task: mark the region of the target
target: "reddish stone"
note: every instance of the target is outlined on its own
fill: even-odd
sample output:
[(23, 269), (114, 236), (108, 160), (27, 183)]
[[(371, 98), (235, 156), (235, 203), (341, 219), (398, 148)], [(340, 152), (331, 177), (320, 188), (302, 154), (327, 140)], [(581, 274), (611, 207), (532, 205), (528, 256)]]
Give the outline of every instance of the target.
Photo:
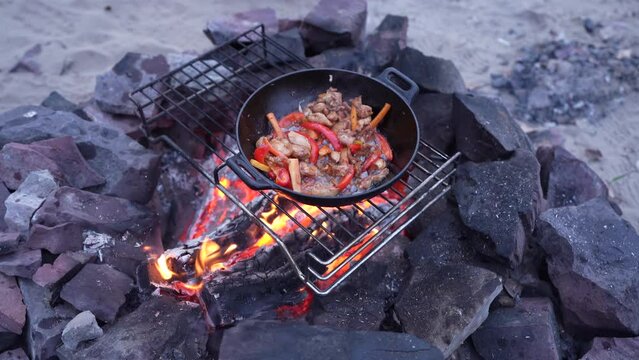
[(50, 288), (58, 284), (66, 276), (83, 264), (67, 254), (62, 254), (56, 258), (53, 264), (45, 264), (40, 267), (33, 276), (32, 280), (37, 284), (43, 287)]
[(2, 273), (11, 276), (17, 276), (25, 278), (31, 278), (37, 269), (40, 267), (42, 259), (40, 250), (23, 250), (6, 255), (0, 257), (0, 273)]
[(6, 276), (0, 273), (0, 327), (10, 331), (16, 334), (21, 334), (25, 322), (26, 308), (22, 300), (22, 295), (14, 277)]

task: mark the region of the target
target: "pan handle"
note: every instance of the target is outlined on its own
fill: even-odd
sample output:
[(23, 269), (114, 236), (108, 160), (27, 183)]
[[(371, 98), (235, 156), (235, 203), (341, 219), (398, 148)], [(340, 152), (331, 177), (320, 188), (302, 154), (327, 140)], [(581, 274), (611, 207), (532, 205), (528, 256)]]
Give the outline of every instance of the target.
[[(253, 190), (262, 190), (273, 189), (274, 185), (270, 182), (265, 180), (264, 176), (260, 173), (252, 166), (244, 161), (243, 157), (238, 154), (226, 160), (226, 163), (237, 176)], [(215, 177), (217, 180), (218, 176), (217, 173), (221, 167), (217, 167), (215, 170)]]
[[(419, 90), (419, 88), (417, 84), (407, 76), (395, 68), (393, 67), (388, 67), (376, 78), (396, 91), (410, 104), (413, 98)], [(397, 82), (393, 77), (399, 78), (409, 86), (407, 90), (399, 84)]]

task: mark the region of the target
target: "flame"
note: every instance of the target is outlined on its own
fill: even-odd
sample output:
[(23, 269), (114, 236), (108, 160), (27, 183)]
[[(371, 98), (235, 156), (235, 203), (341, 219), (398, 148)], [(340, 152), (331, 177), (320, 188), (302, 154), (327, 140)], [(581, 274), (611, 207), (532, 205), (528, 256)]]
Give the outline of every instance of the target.
[(177, 274), (170, 270), (167, 261), (165, 254), (162, 254), (156, 261), (157, 269), (159, 273), (163, 280), (168, 280), (170, 279)]

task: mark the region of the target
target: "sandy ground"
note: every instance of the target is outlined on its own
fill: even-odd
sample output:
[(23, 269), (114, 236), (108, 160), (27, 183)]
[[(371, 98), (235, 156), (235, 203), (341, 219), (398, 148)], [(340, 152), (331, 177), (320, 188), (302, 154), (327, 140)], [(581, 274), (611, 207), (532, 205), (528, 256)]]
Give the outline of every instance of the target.
[[(151, 1), (127, 0), (95, 1), (73, 0), (0, 0), (0, 26), (3, 35), (0, 40), (0, 112), (21, 104), (39, 103), (51, 90), (57, 90), (73, 101), (89, 100), (95, 83), (95, 76), (107, 70), (128, 51), (151, 53), (191, 50), (201, 51), (211, 47), (201, 31), (206, 21), (214, 17), (268, 4), (278, 12), (279, 17), (299, 17), (308, 12), (316, 0), (282, 0), (266, 2), (258, 0), (222, 1), (202, 0), (180, 1), (157, 0)], [(639, 37), (639, 1), (635, 0), (403, 0), (389, 1), (369, 0), (368, 30), (372, 30), (387, 13), (409, 16), (409, 45), (431, 54), (451, 59), (456, 63), (470, 88), (489, 94), (495, 94), (489, 85), (490, 73), (506, 72), (520, 47), (553, 38), (589, 40), (589, 36), (582, 28), (583, 17), (589, 17), (600, 22), (610, 30)], [(639, 228), (639, 107), (639, 96), (633, 95), (605, 118), (593, 124), (580, 122), (575, 126), (561, 127), (559, 131), (567, 137), (565, 146), (577, 156), (585, 160), (609, 183), (612, 193), (623, 209), (628, 220)], [(9, 74), (9, 70), (25, 51), (38, 43), (43, 45), (43, 72), (40, 76), (27, 73)], [(603, 155), (601, 160), (594, 162), (587, 160), (585, 148), (599, 149)]]

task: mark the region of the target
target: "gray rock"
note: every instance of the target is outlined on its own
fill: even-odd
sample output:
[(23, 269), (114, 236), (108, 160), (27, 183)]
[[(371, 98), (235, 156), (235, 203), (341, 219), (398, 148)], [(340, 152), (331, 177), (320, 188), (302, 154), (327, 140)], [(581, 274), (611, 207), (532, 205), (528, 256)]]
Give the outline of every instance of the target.
[(70, 101), (56, 91), (52, 91), (42, 102), (40, 105), (57, 111), (64, 111), (71, 112), (75, 114), (81, 118), (85, 120), (91, 120), (87, 113), (81, 108), (76, 104)]
[(26, 245), (33, 249), (44, 249), (54, 254), (60, 254), (66, 251), (77, 251), (83, 249), (84, 235), (83, 237), (84, 226), (68, 222), (52, 226), (47, 226), (39, 224), (33, 224)]
[(636, 360), (639, 353), (639, 337), (631, 338), (598, 338), (593, 339), (592, 345), (588, 352), (581, 357), (580, 360)]
[(357, 49), (349, 47), (342, 47), (338, 48), (330, 49), (324, 51), (320, 54), (311, 57), (307, 59), (310, 65), (317, 68), (336, 68), (355, 71), (359, 69), (359, 54)]
[(65, 327), (62, 333), (62, 340), (66, 347), (70, 348), (71, 350), (75, 350), (79, 343), (86, 341), (95, 339), (103, 335), (103, 331), (97, 324), (95, 316), (89, 311), (83, 311), (71, 320)]
[(1, 354), (0, 355), (0, 360), (29, 360), (29, 359), (23, 349), (20, 348), (7, 351)]
[(272, 35), (278, 32), (279, 26), (275, 10), (269, 7), (265, 7), (236, 13), (226, 17), (215, 17), (217, 18), (208, 22), (204, 31), (216, 46), (233, 39), (246, 31), (259, 25), (263, 24), (268, 35)]
[(42, 71), (41, 66), (37, 58), (42, 52), (42, 44), (36, 44), (30, 48), (25, 52), (21, 58), (8, 72), (14, 73), (21, 72), (27, 72), (35, 74), (41, 74)]
[(11, 253), (17, 250), (21, 240), (21, 235), (18, 233), (12, 232), (14, 233), (0, 233), (0, 255), (3, 255)]
[(109, 128), (117, 129), (138, 142), (144, 135), (140, 126), (140, 117), (129, 115), (121, 115), (108, 113), (104, 111), (96, 104), (95, 100), (92, 100), (85, 104), (82, 110), (90, 120)]
[(542, 205), (542, 197), (539, 176), (539, 165), (534, 155), (526, 150), (518, 150), (509, 160), (480, 163), (467, 162), (458, 167), (454, 189), (460, 212), (461, 218), (466, 226), (485, 235), (490, 246), (486, 247), (485, 255), (506, 259), (513, 267), (521, 262), (527, 237), (531, 234)]
[(6, 230), (7, 226), (4, 220), (4, 218), (6, 211), (5, 201), (10, 194), (10, 193), (4, 184), (4, 183), (0, 182), (0, 231), (2, 231)]
[(40, 286), (47, 288), (52, 288), (57, 286), (62, 282), (68, 279), (80, 270), (80, 269), (88, 259), (88, 257), (84, 263), (81, 259), (78, 259), (70, 253), (63, 253), (56, 258), (52, 264), (44, 264), (39, 268), (36, 271), (32, 278), (33, 281)]
[(424, 266), (415, 269), (413, 277), (395, 305), (395, 310), (405, 331), (415, 335), (429, 342), (442, 351), (446, 358), (452, 354), (481, 324), (487, 317), (490, 304), (502, 290), (502, 286), (500, 278), (492, 272), (481, 268), (465, 265)]
[(607, 199), (608, 195), (608, 190), (604, 181), (585, 163), (575, 157), (562, 147), (558, 146), (552, 147), (543, 146), (538, 148), (537, 153), (537, 157), (541, 165), (541, 182), (547, 201), (547, 206), (550, 208), (574, 205), (579, 205), (593, 198), (598, 197)]
[(26, 278), (31, 278), (42, 262), (41, 251), (39, 250), (20, 250), (7, 255), (0, 256), (0, 273), (2, 273), (11, 276), (16, 276)]
[(517, 149), (521, 148), (533, 151), (530, 141), (517, 123), (513, 120), (503, 104), (494, 100), (485, 97), (469, 94), (455, 94), (453, 104), (453, 116), (456, 146), (460, 152), (472, 161), (479, 162), (498, 159), (509, 155)]
[(400, 51), (406, 47), (408, 24), (408, 17), (404, 16), (390, 15), (385, 16), (380, 25), (376, 28), (375, 32), (367, 37), (364, 53), (366, 61), (366, 68), (368, 72), (376, 73), (393, 63)]
[(94, 190), (103, 194), (121, 197), (141, 203), (146, 203), (151, 198), (157, 180), (159, 157), (125, 135), (113, 129), (91, 122), (84, 121), (72, 113), (57, 111), (42, 107), (30, 106), (23, 106), (0, 114), (0, 147), (10, 142), (27, 143), (62, 136), (71, 136), (91, 168), (106, 179), (106, 184)]
[(422, 139), (439, 150), (449, 153), (452, 150), (455, 138), (452, 119), (452, 110), (453, 96), (449, 94), (442, 94), (427, 93), (423, 94), (418, 94), (414, 99), (412, 103), (412, 107), (417, 117)]
[(571, 331), (589, 336), (596, 335), (616, 334), (635, 335), (639, 334), (639, 290), (639, 279), (636, 275), (639, 271), (639, 236), (631, 225), (617, 215), (605, 199), (595, 198), (583, 204), (552, 209), (541, 214), (539, 221), (539, 242), (547, 254), (548, 273), (553, 284), (557, 289), (561, 302), (564, 325)]
[(12, 332), (5, 329), (0, 326), (0, 351), (3, 351), (7, 349), (13, 348), (17, 345), (16, 344), (20, 338), (20, 335), (18, 335)]
[(87, 264), (77, 275), (64, 285), (60, 294), (61, 298), (73, 305), (77, 309), (82, 311), (89, 310), (99, 319), (106, 322), (112, 322), (114, 321), (119, 309), (124, 304), (126, 294), (132, 289), (133, 283), (131, 278), (107, 265)]
[(40, 170), (48, 170), (60, 184), (67, 184), (79, 188), (94, 187), (105, 183), (105, 179), (88, 166), (71, 137), (66, 136), (26, 144), (10, 143), (4, 146), (0, 152), (0, 178), (9, 189), (17, 189), (21, 182), (30, 172)]
[[(411, 359), (430, 360), (443, 359), (441, 352), (431, 345), (413, 335), (389, 332), (367, 331), (341, 331), (319, 326), (310, 326), (303, 323), (293, 322), (263, 321), (248, 320), (240, 322), (238, 326), (225, 330), (220, 349), (219, 360), (238, 360), (261, 359), (265, 360), (286, 359), (314, 359), (318, 358), (331, 359), (370, 360), (407, 360)], [(246, 346), (246, 339), (252, 339), (251, 346)]]
[(5, 201), (6, 210), (5, 217), (5, 221), (9, 229), (13, 231), (24, 233), (28, 232), (32, 216), (51, 192), (59, 187), (56, 181), (48, 170), (38, 170), (30, 173), (14, 193), (10, 194)]
[(25, 324), (26, 308), (22, 301), (22, 295), (14, 277), (6, 276), (0, 273), (0, 299), (3, 299), (0, 302), (0, 328), (2, 328), (18, 335), (22, 334), (22, 330)]
[(300, 28), (300, 32), (305, 41), (307, 50), (311, 55), (315, 55), (325, 50), (338, 47), (351, 47), (359, 44), (363, 35), (365, 29), (367, 12), (367, 3), (363, 0), (320, 0), (311, 11), (304, 19)]
[(66, 304), (51, 307), (47, 299), (51, 297), (50, 293), (30, 280), (24, 279), (19, 279), (19, 284), (28, 313), (26, 331), (26, 339), (27, 351), (31, 359), (50, 359), (56, 355), (56, 349), (61, 343), (61, 334), (65, 325), (78, 313), (72, 307)]
[[(294, 28), (276, 34), (272, 36), (272, 39), (285, 49), (300, 58), (305, 60), (305, 53), (304, 44), (298, 28)], [(279, 62), (283, 59), (288, 59), (289, 55), (280, 49), (280, 47), (267, 43), (267, 61)]]
[(418, 50), (410, 47), (405, 47), (399, 54), (393, 65), (393, 66), (416, 82), (422, 90), (429, 92), (433, 92), (450, 94), (455, 93), (462, 93), (466, 92), (466, 87), (463, 79), (452, 61), (432, 56), (426, 56)]
[(478, 353), (485, 359), (514, 359), (531, 360), (538, 359), (557, 360), (562, 359), (559, 348), (559, 334), (552, 303), (548, 298), (522, 298), (516, 306), (511, 308), (499, 308), (491, 311), (488, 318), (472, 336), (474, 346)]
[(88, 347), (61, 359), (91, 359), (114, 360), (124, 359), (131, 360), (178, 359), (209, 359), (205, 349), (208, 335), (199, 309), (168, 297), (155, 297), (142, 304), (133, 312), (123, 317), (116, 323), (107, 329), (104, 334)]

